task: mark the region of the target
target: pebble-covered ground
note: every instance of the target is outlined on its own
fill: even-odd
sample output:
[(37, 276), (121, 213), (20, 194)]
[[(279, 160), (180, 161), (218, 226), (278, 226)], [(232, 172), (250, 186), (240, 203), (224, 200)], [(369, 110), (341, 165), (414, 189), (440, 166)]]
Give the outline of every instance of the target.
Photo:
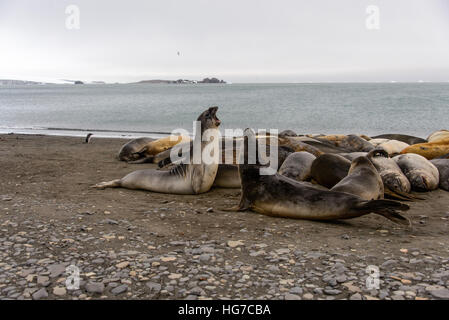
[[(80, 138), (5, 135), (0, 140), (0, 299), (286, 299), (391, 299), (395, 300), (434, 299), (449, 299), (449, 240), (448, 235), (449, 193), (440, 190), (423, 196), (428, 200), (412, 203), (408, 214), (413, 223), (413, 229), (404, 229), (379, 216), (371, 215), (351, 220), (327, 223), (273, 218), (249, 212), (230, 212), (222, 210), (238, 204), (239, 189), (216, 189), (200, 196), (178, 196), (120, 189), (95, 190), (88, 187), (98, 182), (120, 177), (131, 171), (153, 165), (131, 165), (117, 161), (114, 156), (124, 141), (108, 139), (93, 139), (92, 145), (83, 144)], [(379, 289), (367, 286), (367, 266), (379, 268)], [(79, 289), (68, 288), (65, 282), (73, 277), (68, 266), (76, 266), (80, 273)]]

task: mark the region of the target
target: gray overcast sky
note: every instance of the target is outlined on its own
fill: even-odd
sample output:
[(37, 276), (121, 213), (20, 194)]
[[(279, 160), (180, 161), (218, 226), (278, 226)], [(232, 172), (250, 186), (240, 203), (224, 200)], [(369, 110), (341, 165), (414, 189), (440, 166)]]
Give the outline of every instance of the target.
[[(124, 1), (82, 0), (0, 0), (0, 78), (31, 79), (71, 79), (116, 81), (125, 82), (146, 79), (198, 79), (208, 76), (215, 76), (233, 82), (296, 82), (319, 81), (449, 81), (449, 0), (269, 0), (132, 0)], [(80, 30), (66, 29), (66, 7), (72, 3), (80, 8)], [(380, 30), (367, 30), (365, 23), (368, 16), (365, 8), (370, 5), (379, 6)]]

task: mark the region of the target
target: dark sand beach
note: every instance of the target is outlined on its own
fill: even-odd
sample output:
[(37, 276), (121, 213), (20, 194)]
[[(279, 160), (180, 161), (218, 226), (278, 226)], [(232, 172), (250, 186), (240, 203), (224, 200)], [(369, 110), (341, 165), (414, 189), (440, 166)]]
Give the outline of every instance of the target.
[[(129, 164), (116, 160), (116, 154), (126, 140), (93, 138), (91, 144), (83, 144), (83, 138), (10, 134), (0, 136), (0, 299), (206, 299), (210, 298), (275, 299), (426, 299), (449, 298), (449, 193), (441, 190), (421, 195), (427, 200), (410, 203), (411, 209), (405, 213), (413, 223), (413, 230), (396, 225), (380, 216), (373, 214), (347, 221), (317, 222), (268, 217), (251, 212), (228, 212), (222, 210), (238, 204), (240, 189), (213, 189), (208, 193), (196, 196), (169, 195), (122, 189), (95, 190), (89, 187), (99, 182), (119, 178), (134, 170), (155, 167), (149, 164)], [(67, 274), (65, 268), (73, 264), (80, 269), (81, 282), (79, 290), (67, 290), (65, 284)], [(376, 289), (366, 287), (367, 265), (377, 266), (380, 271), (380, 287)]]

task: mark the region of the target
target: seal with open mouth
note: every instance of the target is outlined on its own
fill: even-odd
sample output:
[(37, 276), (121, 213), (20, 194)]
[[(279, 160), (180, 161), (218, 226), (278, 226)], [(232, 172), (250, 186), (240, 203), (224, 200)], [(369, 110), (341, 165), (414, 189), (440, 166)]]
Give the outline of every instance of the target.
[[(184, 163), (177, 164), (171, 169), (166, 171), (150, 169), (134, 171), (121, 179), (114, 180), (97, 184), (92, 187), (100, 189), (119, 187), (131, 189), (139, 189), (162, 193), (175, 194), (197, 194), (209, 191), (214, 182), (218, 168), (218, 161), (208, 161), (211, 163), (204, 163), (204, 152), (217, 152), (216, 156), (218, 159), (218, 139), (214, 139), (210, 141), (203, 141), (203, 134), (207, 129), (209, 133), (214, 134), (214, 131), (218, 132), (218, 128), (221, 122), (215, 115), (219, 107), (211, 107), (200, 115), (197, 120), (201, 123), (201, 132), (197, 132), (197, 135), (192, 143), (199, 143), (201, 146), (201, 163), (195, 163), (192, 159), (194, 152), (191, 152), (191, 160), (188, 164)], [(217, 133), (214, 137), (218, 137)]]

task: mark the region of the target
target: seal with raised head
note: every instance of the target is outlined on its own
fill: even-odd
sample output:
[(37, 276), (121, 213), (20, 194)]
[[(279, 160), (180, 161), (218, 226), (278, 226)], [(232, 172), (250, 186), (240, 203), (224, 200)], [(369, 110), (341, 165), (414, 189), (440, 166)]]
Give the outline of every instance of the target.
[(421, 156), (417, 154), (409, 153), (411, 154), (398, 155), (392, 159), (396, 162), (410, 182), (411, 184), (412, 190), (419, 191), (429, 191), (437, 189), (439, 184), (439, 174), (438, 170), (433, 163)]
[(384, 198), (384, 184), (377, 170), (370, 160), (366, 157), (359, 157), (352, 161), (351, 166), (346, 177), (344, 178), (331, 189), (331, 191), (344, 192), (355, 195), (365, 200), (376, 200)]
[(312, 164), (316, 157), (308, 152), (303, 151), (301, 152), (297, 152), (290, 154), (284, 162), (279, 169), (278, 173), (286, 177), (300, 181), (305, 181), (311, 179), (311, 170)]
[[(214, 139), (210, 141), (203, 141), (203, 134), (206, 130), (210, 133), (218, 132), (218, 127), (221, 121), (216, 117), (217, 107), (211, 107), (200, 115), (197, 120), (201, 123), (201, 132), (197, 132), (194, 143), (199, 143), (201, 147), (201, 162), (196, 164), (193, 160), (188, 163), (182, 163), (175, 165), (172, 169), (165, 171), (151, 169), (134, 171), (123, 178), (106, 182), (100, 183), (92, 187), (100, 189), (117, 187), (121, 187), (131, 189), (138, 189), (171, 194), (197, 194), (209, 191), (214, 182), (218, 168), (218, 139)], [(204, 152), (214, 152), (213, 156), (217, 157), (216, 161), (204, 162)], [(190, 157), (194, 157), (194, 152), (192, 152)], [(212, 149), (210, 144), (214, 144)]]
[[(385, 200), (374, 200), (368, 201), (351, 194), (333, 191), (321, 190), (278, 174), (270, 175), (261, 175), (261, 166), (257, 164), (250, 164), (246, 161), (239, 165), (239, 172), (242, 184), (240, 203), (234, 210), (243, 211), (249, 209), (258, 213), (279, 217), (314, 220), (327, 220), (348, 219), (362, 216), (371, 213), (379, 214), (399, 224), (410, 225), (409, 220), (398, 212), (409, 210), (408, 206), (395, 201)], [(244, 152), (246, 153), (248, 143), (245, 138)], [(248, 133), (249, 140), (252, 133)]]
[(312, 179), (320, 185), (324, 186), (328, 188), (332, 188), (345, 177), (346, 177), (351, 166), (351, 162), (345, 158), (339, 155), (335, 154), (325, 154), (316, 158), (312, 164), (311, 173)]
[(449, 159), (433, 159), (435, 160), (431, 160), (432, 164), (436, 166), (439, 172), (439, 187), (444, 190), (449, 191)]

